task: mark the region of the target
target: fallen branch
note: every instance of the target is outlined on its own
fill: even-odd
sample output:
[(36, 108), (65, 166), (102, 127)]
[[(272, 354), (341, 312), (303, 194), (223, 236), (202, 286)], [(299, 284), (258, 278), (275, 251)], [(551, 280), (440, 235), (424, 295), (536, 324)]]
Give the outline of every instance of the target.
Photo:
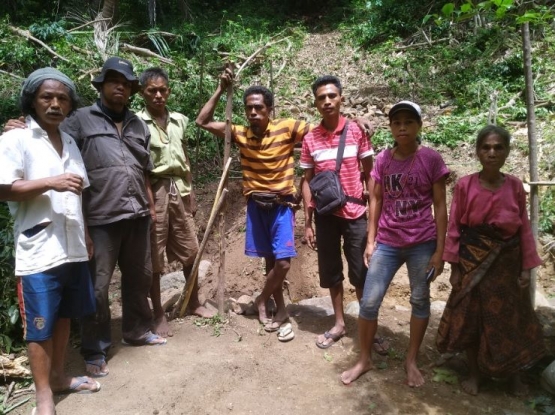
[(23, 400), (16, 403), (8, 408), (5, 409), (3, 413), (5, 415), (6, 415), (13, 410), (29, 401), (32, 398), (30, 397), (24, 399)]
[(79, 47), (75, 45), (70, 45), (71, 49), (72, 49), (77, 52), (88, 55), (89, 56), (93, 54), (94, 53), (90, 51)]
[(261, 52), (266, 49), (276, 44), (286, 40), (290, 37), (289, 36), (272, 42), (268, 42), (257, 50), (247, 58), (239, 68), (236, 73), (235, 78), (237, 80), (241, 72), (248, 64), (251, 60)]
[(9, 386), (3, 400), (3, 407), (6, 407), (7, 402), (15, 386), (15, 382), (12, 381)]
[(411, 48), (423, 46), (430, 46), (433, 44), (447, 41), (450, 39), (448, 38), (443, 38), (435, 41), (431, 41), (411, 44), (411, 45), (402, 46), (398, 46), (393, 49), (395, 50), (405, 50)]
[(66, 32), (69, 33), (70, 33), (78, 30), (82, 28), (90, 25), (94, 25), (96, 23), (104, 21), (109, 21), (113, 19), (111, 18), (97, 18), (97, 19), (85, 23), (81, 25), (71, 29)]
[(233, 53), (230, 52), (218, 51), (218, 55), (226, 58), (233, 57), (239, 58), (245, 60), (247, 59), (247, 57)]
[(140, 39), (149, 39), (150, 34), (151, 35), (159, 35), (163, 37), (167, 37), (172, 38), (174, 39), (179, 37), (181, 35), (177, 35), (169, 32), (161, 31), (156, 31), (154, 32), (144, 32), (139, 34), (138, 37)]
[(28, 359), (25, 355), (12, 360), (8, 356), (0, 355), (0, 367), (2, 370), (2, 376), (5, 378), (9, 377), (16, 378), (24, 378), (28, 377), (32, 374), (29, 369), (22, 365), (28, 363)]
[(275, 80), (281, 73), (285, 67), (288, 59), (284, 58), (283, 61), (275, 75), (273, 77), (274, 82)]
[(58, 54), (47, 45), (45, 43), (31, 35), (31, 33), (27, 30), (20, 29), (16, 27), (12, 26), (8, 26), (10, 30), (18, 34), (23, 37), (36, 43), (44, 48), (52, 55), (64, 61), (69, 63), (71, 61), (70, 60)]
[(174, 65), (174, 62), (170, 59), (164, 57), (155, 53), (150, 50), (145, 48), (141, 48), (124, 43), (123, 42), (122, 47), (122, 48), (138, 55), (155, 58), (159, 59), (162, 62), (168, 64)]
[[(287, 58), (285, 57), (284, 56), (283, 61), (275, 75), (273, 77), (274, 82), (275, 80), (281, 73), (285, 67), (287, 62)], [(292, 45), (290, 41), (289, 40), (287, 41), (288, 45), (286, 49), (286, 52), (289, 52), (291, 48)]]
[(24, 78), (9, 72), (2, 70), (0, 70), (0, 73), (5, 75), (10, 76), (18, 80), (23, 80)]
[(511, 98), (510, 99), (507, 103), (507, 104), (497, 109), (497, 112), (499, 112), (506, 109), (514, 107), (515, 103), (516, 103), (516, 99), (520, 97), (521, 96), (523, 91), (520, 91)]
[(84, 74), (78, 77), (78, 80), (82, 80), (83, 79), (87, 76), (89, 76), (96, 73), (100, 72), (101, 70), (100, 68), (96, 68), (85, 72)]

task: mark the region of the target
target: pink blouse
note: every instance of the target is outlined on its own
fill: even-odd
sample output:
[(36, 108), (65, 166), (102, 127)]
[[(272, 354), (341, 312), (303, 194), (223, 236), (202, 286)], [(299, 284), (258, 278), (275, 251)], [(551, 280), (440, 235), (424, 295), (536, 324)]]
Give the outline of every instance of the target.
[(444, 249), (443, 260), (453, 263), (459, 263), (459, 243), (461, 226), (473, 227), (482, 224), (488, 224), (495, 225), (499, 230), (504, 238), (508, 239), (519, 233), (521, 241), (521, 249), (523, 257), (523, 269), (529, 269), (539, 266), (542, 262), (536, 250), (536, 244), (531, 229), (526, 208), (526, 195), (521, 181), (514, 176), (505, 173), (505, 181), (501, 187), (495, 190), (486, 189), (480, 184), (478, 172), (459, 179), (455, 187), (450, 212), (447, 236)]

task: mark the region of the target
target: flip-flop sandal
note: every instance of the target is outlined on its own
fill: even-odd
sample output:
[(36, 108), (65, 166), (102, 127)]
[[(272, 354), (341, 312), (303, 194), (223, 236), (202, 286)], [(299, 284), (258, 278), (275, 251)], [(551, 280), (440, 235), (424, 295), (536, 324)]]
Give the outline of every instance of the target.
[(390, 344), (385, 338), (381, 337), (375, 337), (373, 340), (373, 348), (375, 352), (383, 356), (384, 356), (388, 355)]
[(286, 323), (279, 328), (277, 335), (279, 341), (283, 342), (287, 342), (295, 338), (295, 334), (293, 331), (291, 323)]
[(328, 343), (320, 342), (317, 339), (316, 344), (316, 346), (321, 349), (326, 349), (330, 347), (338, 341), (343, 337), (344, 337), (346, 333), (336, 334), (331, 333), (327, 330), (324, 334), (325, 339), (331, 339), (332, 341)]
[(106, 364), (106, 362), (105, 358), (101, 358), (99, 359), (89, 360), (85, 360), (85, 364), (88, 365), (94, 366), (100, 369), (98, 373), (92, 373), (88, 371), (87, 372), (89, 376), (94, 377), (104, 377), (108, 375), (110, 371), (104, 371), (102, 370), (102, 366)]
[(288, 317), (281, 321), (277, 320), (275, 320), (271, 321), (271, 322), (264, 325), (264, 330), (267, 332), (275, 332), (279, 330), (281, 326), (289, 321), (289, 317)]
[[(100, 383), (94, 380), (87, 376), (81, 376), (75, 378), (75, 380), (71, 383), (69, 387), (63, 390), (57, 391), (55, 393), (56, 395), (69, 394), (89, 394), (97, 392), (101, 389)], [(94, 389), (79, 389), (80, 385), (81, 386), (85, 384), (90, 384), (94, 385)]]
[[(164, 345), (167, 343), (167, 339), (164, 338), (149, 331), (146, 335), (139, 339), (135, 340), (130, 340), (122, 339), (122, 344), (126, 345), (135, 346), (155, 346)], [(162, 339), (162, 341), (159, 340)]]

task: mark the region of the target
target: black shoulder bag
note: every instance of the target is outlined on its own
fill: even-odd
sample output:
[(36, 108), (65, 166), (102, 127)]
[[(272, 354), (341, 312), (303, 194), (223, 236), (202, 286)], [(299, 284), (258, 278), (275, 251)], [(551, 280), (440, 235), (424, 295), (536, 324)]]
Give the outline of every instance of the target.
[(341, 185), (339, 175), (345, 146), (346, 136), (348, 128), (348, 122), (346, 122), (340, 137), (335, 170), (326, 170), (315, 175), (312, 179), (309, 184), (313, 199), (316, 205), (316, 212), (320, 215), (329, 215), (344, 206), (349, 202), (366, 205), (366, 201), (345, 194)]

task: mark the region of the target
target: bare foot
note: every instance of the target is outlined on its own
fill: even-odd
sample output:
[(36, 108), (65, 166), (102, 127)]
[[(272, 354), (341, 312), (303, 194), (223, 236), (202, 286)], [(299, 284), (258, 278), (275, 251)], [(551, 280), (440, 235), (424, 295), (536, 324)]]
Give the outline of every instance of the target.
[(515, 396), (517, 397), (521, 397), (525, 396), (528, 392), (528, 386), (522, 382), (520, 375), (515, 375), (510, 378), (510, 393)]
[(345, 327), (336, 325), (327, 332), (318, 336), (316, 343), (319, 347), (324, 349), (327, 348), (337, 341), (346, 334)]
[(170, 327), (164, 312), (160, 317), (156, 317), (154, 320), (152, 328), (152, 332), (156, 334), (165, 338), (167, 337), (171, 337), (173, 336), (173, 332)]
[(413, 363), (406, 363), (405, 368), (407, 375), (407, 383), (409, 387), (419, 387), (423, 386), (425, 382), (424, 378), (422, 375), (415, 362)]
[(265, 324), (264, 329), (269, 332), (273, 332), (278, 330), (282, 324), (283, 324), (289, 320), (289, 316), (287, 312), (285, 310), (281, 310), (277, 312), (277, 313), (269, 323)]
[(261, 301), (260, 296), (255, 299), (254, 304), (258, 311), (259, 319), (260, 323), (264, 325), (271, 323), (272, 319), (268, 317), (266, 309), (266, 305), (264, 301)]
[(363, 362), (358, 361), (352, 368), (348, 370), (343, 372), (340, 377), (341, 380), (344, 385), (348, 385), (357, 380), (360, 376), (369, 371), (373, 369), (373, 365), (371, 361)]
[(90, 375), (94, 377), (103, 377), (109, 375), (109, 370), (106, 362), (104, 358), (100, 358), (95, 360), (85, 360), (86, 372)]
[(199, 305), (191, 309), (191, 313), (197, 316), (204, 318), (211, 318), (215, 316), (216, 314), (215, 312), (210, 310), (204, 306), (203, 305)]
[(56, 413), (55, 408), (55, 404), (54, 404), (52, 392), (49, 390), (42, 392), (37, 392), (36, 399), (36, 404), (37, 404), (36, 408), (33, 408), (32, 415), (51, 415)]
[(475, 396), (478, 394), (479, 388), (479, 378), (474, 376), (469, 376), (468, 378), (462, 381), (461, 382), (461, 389), (466, 393), (470, 395)]

